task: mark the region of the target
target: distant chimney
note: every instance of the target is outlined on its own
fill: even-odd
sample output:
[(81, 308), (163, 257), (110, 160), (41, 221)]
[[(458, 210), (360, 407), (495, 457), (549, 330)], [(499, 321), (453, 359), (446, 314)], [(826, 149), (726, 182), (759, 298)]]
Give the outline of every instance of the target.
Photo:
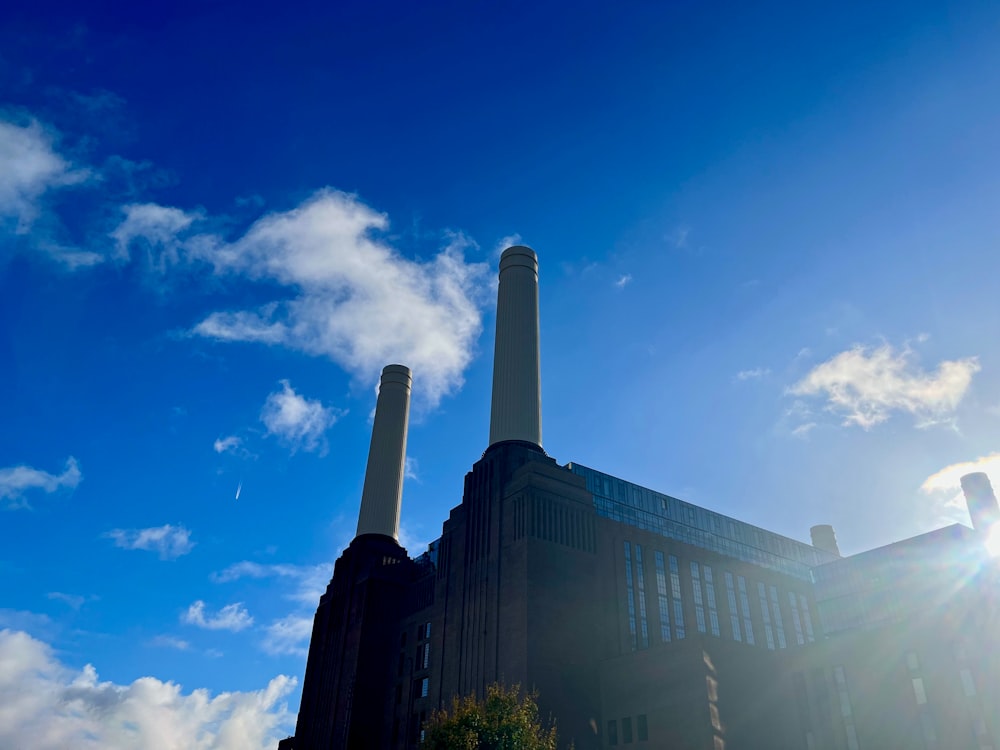
[(987, 532), (1000, 517), (1000, 509), (988, 476), (985, 472), (969, 473), (961, 477), (961, 484), (973, 526), (978, 531)]
[(834, 529), (832, 525), (824, 524), (810, 527), (810, 533), (813, 546), (817, 548), (833, 554), (837, 556), (841, 556)]
[(401, 499), (404, 474), (410, 397), (412, 380), (410, 368), (393, 363), (382, 370), (360, 509), (357, 534), (380, 534), (398, 540)]
[(538, 270), (537, 256), (529, 247), (514, 246), (506, 249), (500, 258), (490, 435), (490, 445), (510, 440), (525, 441), (542, 447), (541, 418)]

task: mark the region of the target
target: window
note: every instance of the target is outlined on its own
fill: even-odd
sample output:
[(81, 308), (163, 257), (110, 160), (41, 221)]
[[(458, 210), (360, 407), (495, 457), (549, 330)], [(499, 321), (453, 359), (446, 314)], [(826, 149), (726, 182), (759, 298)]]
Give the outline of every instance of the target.
[(415, 692), (418, 697), (423, 698), (427, 697), (429, 693), (429, 677), (425, 677), (416, 681), (415, 682)]
[(669, 555), (669, 560), (671, 587), (671, 594), (673, 599), (674, 609), (674, 624), (676, 636), (678, 640), (685, 638), (685, 632), (681, 594), (681, 588), (679, 576), (679, 566), (677, 557), (673, 555)]
[(416, 668), (419, 669), (425, 669), (429, 668), (429, 659), (430, 643), (424, 643), (418, 646)]
[(642, 551), (641, 545), (635, 544), (636, 560), (636, 567), (638, 590), (640, 637), (640, 648), (649, 648), (649, 639), (647, 622)]
[(622, 739), (624, 744), (632, 743), (633, 739), (632, 726), (632, 722), (631, 717), (627, 717), (621, 719), (622, 733)]
[(757, 585), (758, 590), (758, 594), (762, 617), (764, 624), (767, 647), (770, 650), (775, 650), (775, 645), (773, 631), (769, 611), (769, 607), (764, 584), (759, 581)]
[(789, 591), (788, 597), (791, 610), (797, 645), (804, 645), (804, 635), (796, 596), (795, 592)]
[(638, 741), (644, 741), (648, 740), (648, 734), (647, 715), (643, 714), (637, 715), (637, 737)]
[(609, 720), (607, 723), (607, 741), (609, 746), (613, 746), (618, 744), (617, 720)]
[(625, 565), (627, 607), (631, 649), (636, 650), (638, 645), (637, 634), (632, 568), (631, 547), (630, 542), (624, 541)]
[(800, 594), (799, 598), (806, 634), (807, 640), (811, 643), (815, 641), (814, 632), (808, 601), (804, 595)]
[(727, 598), (730, 614), (730, 622), (733, 640), (738, 642), (742, 641), (740, 622), (737, 607), (737, 602), (733, 577), (731, 572), (725, 571), (724, 576), (727, 593)]
[(696, 624), (699, 631), (703, 633), (707, 632), (702, 588), (700, 574), (700, 568), (698, 562), (691, 562), (690, 567), (693, 595), (695, 606)]
[(775, 585), (769, 587), (770, 591), (772, 608), (772, 614), (775, 626), (779, 648), (783, 650), (787, 646), (780, 607), (778, 593)]
[(853, 713), (844, 669), (841, 665), (834, 667), (834, 676), (839, 698), (842, 719), (847, 737), (848, 750), (859, 750), (859, 744), (853, 717)]
[(657, 550), (654, 554), (655, 560), (658, 606), (660, 622), (660, 633), (662, 642), (667, 642), (671, 641), (670, 628), (669, 602), (666, 581), (664, 556), (662, 552)]
[(751, 645), (755, 645), (754, 635), (751, 618), (749, 601), (747, 593), (746, 581), (744, 576), (740, 575), (737, 579), (738, 588), (740, 600), (740, 610), (743, 621), (744, 629), (747, 643)]
[(919, 677), (912, 678), (912, 685), (917, 705), (926, 705), (927, 699), (923, 679)]
[(714, 583), (712, 569), (709, 565), (703, 565), (704, 577), (704, 582), (709, 610), (709, 622), (712, 635), (717, 637), (720, 636), (720, 632)]

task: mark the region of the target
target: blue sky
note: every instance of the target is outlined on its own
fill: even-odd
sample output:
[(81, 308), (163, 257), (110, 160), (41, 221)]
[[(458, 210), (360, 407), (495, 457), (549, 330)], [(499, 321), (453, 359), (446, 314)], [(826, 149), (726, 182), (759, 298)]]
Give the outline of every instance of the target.
[(1000, 11), (991, 3), (742, 4), (475, 4), (315, 3), (288, 9), (221, 3), (28, 5), (0, 16), (0, 630), (0, 704), (19, 707), (0, 729), (0, 746), (30, 736), (35, 747), (168, 747), (172, 734), (200, 747), (266, 747), (292, 729), (312, 612), (338, 553), (354, 534), (379, 370), (392, 360), (411, 365), (416, 380), (402, 521), (404, 543), (418, 553), (461, 499), (462, 477), (487, 444), (497, 253), (520, 240), (540, 254), (544, 447), (561, 462), (576, 461), (806, 541), (811, 524), (832, 523), (847, 554), (968, 518), (957, 496), (960, 473), (985, 469), (1000, 486), (1000, 252), (1000, 48)]

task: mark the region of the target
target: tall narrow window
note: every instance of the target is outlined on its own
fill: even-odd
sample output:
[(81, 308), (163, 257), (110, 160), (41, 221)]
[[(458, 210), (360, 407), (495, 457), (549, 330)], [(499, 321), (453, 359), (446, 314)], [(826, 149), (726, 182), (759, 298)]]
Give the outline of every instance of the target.
[(665, 562), (663, 553), (658, 550), (654, 552), (656, 572), (656, 579), (661, 641), (666, 642), (671, 642), (670, 625), (669, 602), (666, 579)]
[(778, 647), (782, 649), (786, 648), (787, 644), (786, 642), (782, 616), (778, 594), (776, 587), (772, 584), (769, 588), (771, 597), (772, 611), (773, 618), (777, 635)]
[(637, 737), (638, 741), (643, 741), (648, 740), (648, 729), (647, 714), (639, 714), (637, 717)]
[(757, 585), (759, 601), (765, 632), (767, 647), (770, 650), (775, 650), (775, 645), (774, 638), (765, 586), (759, 581)]
[(618, 744), (617, 720), (612, 719), (607, 722), (607, 741), (609, 746), (614, 746)]
[(703, 565), (704, 578), (704, 582), (709, 613), (709, 622), (711, 633), (716, 637), (720, 636), (720, 630), (717, 609), (717, 603), (712, 568), (707, 565)]
[(624, 543), (627, 603), (628, 618), (631, 648), (633, 651), (637, 649), (637, 640), (636, 617), (634, 598), (632, 565), (631, 552), (631, 544), (626, 540)]
[(740, 623), (737, 606), (737, 601), (734, 580), (732, 573), (726, 570), (724, 575), (727, 593), (727, 599), (730, 615), (730, 619), (733, 641), (742, 642), (742, 637)]
[(746, 642), (751, 645), (755, 645), (754, 634), (750, 611), (750, 605), (747, 590), (745, 576), (739, 575), (737, 581), (740, 600), (740, 610), (743, 621), (746, 638)]
[(679, 565), (677, 557), (673, 555), (669, 555), (669, 559), (671, 586), (671, 594), (673, 599), (674, 613), (674, 624), (676, 636), (678, 640), (685, 638), (685, 630), (679, 573)]
[(640, 633), (640, 648), (649, 648), (649, 641), (646, 611), (646, 603), (644, 583), (644, 568), (642, 556), (642, 549), (641, 545), (635, 544), (636, 560), (636, 567), (638, 590), (638, 601)]
[(840, 704), (842, 718), (848, 743), (848, 750), (859, 750), (859, 746), (851, 702), (844, 669), (841, 665), (834, 667), (834, 676)]
[(632, 743), (633, 740), (632, 725), (631, 717), (626, 717), (621, 719), (623, 745), (624, 744)]
[(804, 595), (800, 594), (799, 599), (801, 607), (803, 620), (805, 628), (807, 640), (811, 643), (815, 641), (813, 626), (807, 598)]
[(794, 591), (788, 591), (789, 602), (792, 615), (793, 625), (795, 631), (796, 641), (798, 645), (804, 645), (804, 635), (796, 595)]
[(700, 574), (700, 565), (696, 562), (690, 562), (690, 568), (697, 629), (703, 633), (707, 632), (703, 595)]

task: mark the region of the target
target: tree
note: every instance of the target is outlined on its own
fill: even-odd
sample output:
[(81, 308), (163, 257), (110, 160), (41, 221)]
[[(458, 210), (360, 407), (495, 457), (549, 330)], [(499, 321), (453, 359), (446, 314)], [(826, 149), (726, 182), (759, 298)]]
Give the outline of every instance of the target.
[(430, 750), (556, 750), (556, 730), (554, 722), (544, 724), (539, 720), (535, 694), (521, 694), (520, 685), (515, 685), (508, 689), (497, 682), (487, 687), (485, 700), (479, 701), (474, 694), (462, 698), (454, 697), (449, 710), (433, 711), (426, 725), (425, 740), (421, 747)]

